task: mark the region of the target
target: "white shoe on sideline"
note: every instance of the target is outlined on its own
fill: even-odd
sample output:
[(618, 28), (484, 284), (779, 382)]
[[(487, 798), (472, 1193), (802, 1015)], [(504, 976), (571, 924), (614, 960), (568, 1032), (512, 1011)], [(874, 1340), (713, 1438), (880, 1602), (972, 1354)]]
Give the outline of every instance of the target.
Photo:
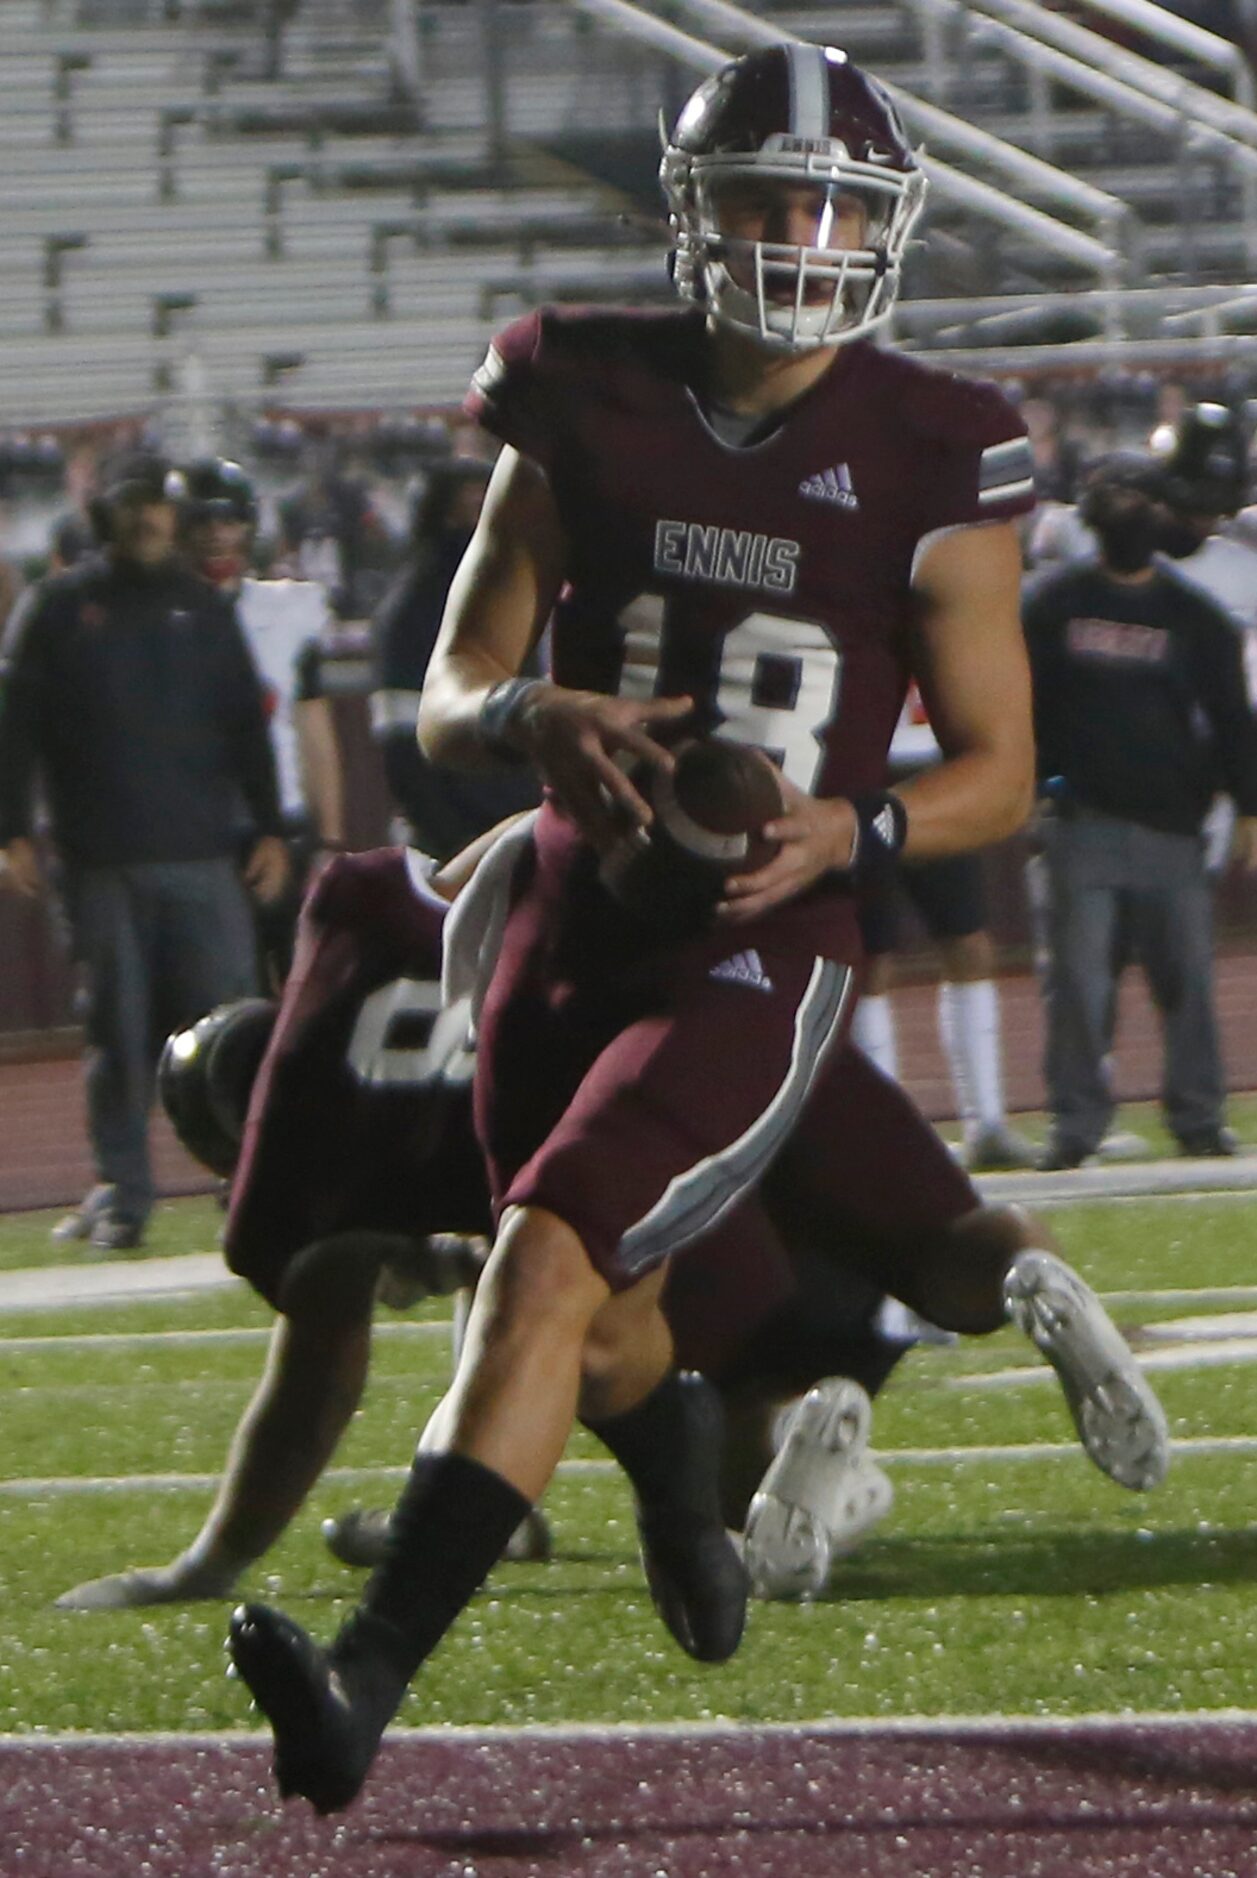
[(825, 1588), (834, 1558), (849, 1554), (890, 1509), (894, 1492), (888, 1477), (866, 1453), (871, 1421), (871, 1406), (865, 1389), (850, 1379), (832, 1378), (817, 1384), (802, 1400), (791, 1419), (783, 1445), (766, 1472), (747, 1516), (743, 1556), (755, 1595), (763, 1599), (812, 1598)]
[(960, 1158), (966, 1170), (972, 1173), (1008, 1171), (1033, 1168), (1039, 1152), (1036, 1145), (1005, 1122), (967, 1128)]
[(1110, 1130), (1097, 1145), (1095, 1152), (1096, 1159), (1103, 1163), (1126, 1163), (1149, 1160), (1154, 1157), (1151, 1143), (1141, 1136), (1131, 1131)]
[(1008, 1317), (1030, 1338), (1055, 1369), (1084, 1448), (1096, 1466), (1121, 1485), (1137, 1492), (1149, 1489), (1164, 1480), (1170, 1461), (1168, 1426), (1160, 1404), (1127, 1345), (1090, 1288), (1068, 1265), (1051, 1253), (1027, 1249), (1016, 1256), (1003, 1283)]

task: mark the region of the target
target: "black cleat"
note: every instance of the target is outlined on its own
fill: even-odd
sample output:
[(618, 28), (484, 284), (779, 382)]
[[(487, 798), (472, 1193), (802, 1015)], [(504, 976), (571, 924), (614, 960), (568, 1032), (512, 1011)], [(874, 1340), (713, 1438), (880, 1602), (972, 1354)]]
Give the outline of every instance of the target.
[(346, 1807), (357, 1797), (369, 1770), (382, 1732), (358, 1714), (332, 1659), (294, 1622), (266, 1605), (239, 1605), (231, 1617), (227, 1645), (233, 1664), (271, 1726), (275, 1738), (274, 1771), (280, 1797), (304, 1796), (322, 1816)]
[(718, 1487), (724, 1440), (724, 1411), (718, 1394), (705, 1378), (691, 1372), (681, 1376), (680, 1406), (669, 1489), (666, 1497), (648, 1502), (638, 1496), (636, 1511), (643, 1565), (651, 1595), (662, 1620), (682, 1649), (700, 1662), (724, 1662), (735, 1653), (743, 1634), (750, 1583), (738, 1550), (727, 1532), (720, 1508)]
[(637, 1511), (643, 1568), (655, 1607), (675, 1640), (690, 1656), (702, 1662), (719, 1663), (728, 1660), (738, 1648), (744, 1629), (750, 1584), (737, 1549), (721, 1521), (689, 1508), (662, 1506)]

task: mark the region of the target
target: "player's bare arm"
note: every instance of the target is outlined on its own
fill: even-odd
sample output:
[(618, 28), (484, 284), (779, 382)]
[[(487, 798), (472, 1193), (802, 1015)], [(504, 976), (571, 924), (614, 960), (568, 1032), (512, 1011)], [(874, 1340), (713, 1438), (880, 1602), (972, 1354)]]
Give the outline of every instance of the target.
[[(507, 446), (498, 460), (476, 533), (453, 584), (425, 684), (419, 720), (419, 740), (430, 759), (465, 768), (483, 767), (493, 754), (484, 737), (484, 709), (491, 692), (520, 673), (547, 620), (564, 577), (569, 552), (555, 501), (544, 475), (528, 459)], [(614, 804), (644, 823), (650, 820), (649, 808), (616, 758), (667, 767), (672, 760), (647, 727), (684, 718), (690, 708), (689, 699), (631, 700), (569, 689), (538, 679), (530, 682), (509, 722), (509, 744), (534, 765), (587, 836), (602, 846), (615, 829)]]
[(935, 540), (921, 558), (914, 583), (917, 614), (914, 674), (946, 760), (898, 790), (909, 816), (904, 856), (924, 860), (990, 845), (1015, 833), (1029, 817), (1034, 801), (1034, 745), (1029, 666), (1020, 621), (1021, 553), (1014, 524), (994, 523), (956, 530)]
[(346, 830), (343, 775), (331, 702), (325, 696), (298, 701), (294, 708), (294, 721), (297, 735), (305, 797), (311, 808), (316, 832), (322, 842), (337, 845), (345, 843)]
[[(1012, 834), (1026, 819), (1033, 801), (1034, 766), (1029, 674), (1019, 619), (1020, 550), (1014, 525), (1001, 523), (956, 529), (932, 542), (918, 564), (914, 584), (917, 619), (914, 673), (947, 759), (897, 791), (908, 817), (903, 855), (924, 860), (987, 845)], [(721, 917), (730, 924), (749, 920), (802, 892), (828, 871), (849, 866), (856, 839), (856, 813), (848, 800), (810, 798), (782, 779), (789, 812), (764, 831), (783, 845), (772, 863), (754, 874), (731, 879)]]

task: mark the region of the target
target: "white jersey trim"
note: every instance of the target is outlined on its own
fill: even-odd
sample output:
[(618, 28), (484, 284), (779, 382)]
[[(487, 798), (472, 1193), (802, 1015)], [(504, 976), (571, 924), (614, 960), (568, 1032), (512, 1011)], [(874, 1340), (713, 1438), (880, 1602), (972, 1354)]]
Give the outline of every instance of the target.
[(674, 1177), (648, 1212), (623, 1235), (619, 1243), (619, 1261), (632, 1275), (644, 1272), (711, 1229), (759, 1178), (793, 1127), (828, 1052), (841, 1030), (855, 978), (849, 967), (817, 957), (795, 1013), (790, 1062), (783, 1079), (769, 1103), (736, 1140)]
[(442, 1001), (449, 1005), (460, 999), (470, 999), (470, 1027), (474, 1035), (497, 959), (510, 906), (510, 889), (519, 856), (531, 840), (538, 811), (532, 811), (510, 824), (488, 849), (450, 911), (443, 930)]

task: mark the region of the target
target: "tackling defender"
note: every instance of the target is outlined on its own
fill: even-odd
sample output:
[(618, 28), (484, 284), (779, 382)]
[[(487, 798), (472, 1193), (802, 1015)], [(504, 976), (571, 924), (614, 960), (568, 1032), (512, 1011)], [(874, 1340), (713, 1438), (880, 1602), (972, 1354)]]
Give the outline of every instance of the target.
[[(529, 832), (521, 824), (495, 844), (457, 923), (464, 937), (445, 971), (457, 994), (442, 1018), (442, 943), (448, 907), (486, 848), (484, 841), (442, 868), (402, 849), (333, 859), (310, 891), (299, 925), (298, 967), (278, 1008), (258, 1000), (226, 1008), (172, 1039), (162, 1060), (162, 1096), (183, 1143), (218, 1174), (235, 1176), (223, 1246), (228, 1260), (280, 1313), (264, 1375), (240, 1423), (216, 1499), (197, 1536), (175, 1560), (78, 1584), (57, 1600), (61, 1609), (106, 1610), (224, 1596), (279, 1538), (329, 1460), (362, 1397), (374, 1299), (397, 1305), (475, 1284), (491, 1224), (487, 1185), (471, 1125), (465, 1014), (480, 952), (500, 928), (509, 871)], [(703, 1368), (720, 1386), (736, 1427), (722, 1495), (726, 1523), (740, 1529), (771, 1456), (770, 1429), (782, 1405), (825, 1378), (823, 1439), (828, 1457), (815, 1513), (802, 1520), (762, 1501), (752, 1531), (752, 1575), (764, 1596), (821, 1590), (836, 1548), (846, 1549), (890, 1507), (890, 1482), (867, 1456), (868, 1403), (910, 1343), (878, 1329), (879, 1294), (800, 1249), (789, 1276), (718, 1240), (680, 1274), (668, 1306), (681, 1364)], [(349, 1515), (328, 1535), (338, 1556), (353, 1564), (377, 1563), (387, 1518)], [(537, 1556), (545, 1546), (537, 1516), (518, 1533), (511, 1556)], [(976, 1203), (957, 1181), (956, 1206)]]

